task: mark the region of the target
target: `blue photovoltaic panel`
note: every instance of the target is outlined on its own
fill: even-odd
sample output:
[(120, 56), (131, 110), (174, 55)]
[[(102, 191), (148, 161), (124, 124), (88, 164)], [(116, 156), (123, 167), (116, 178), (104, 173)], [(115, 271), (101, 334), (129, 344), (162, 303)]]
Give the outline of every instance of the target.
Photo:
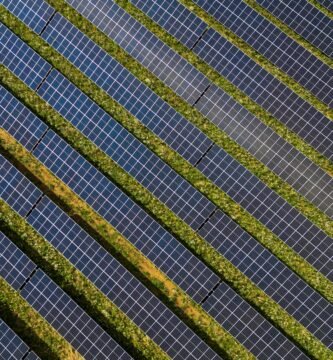
[(225, 131), (235, 140), (269, 168), (289, 184), (302, 195), (312, 202), (325, 213), (333, 218), (333, 179), (326, 172), (287, 142), (276, 134), (271, 128), (267, 127), (258, 119), (236, 102), (232, 98), (213, 84), (199, 101), (196, 105), (199, 110), (219, 127)]
[(141, 0), (132, 0), (129, 1), (139, 8), (153, 19), (160, 16), (163, 18), (163, 27), (170, 33), (178, 39), (189, 48), (193, 46), (207, 28), (207, 24), (193, 14), (186, 11), (186, 8), (179, 8), (175, 2), (171, 1), (157, 1), (152, 4), (151, 1)]
[(0, 276), (4, 278), (15, 290), (19, 290), (26, 280), (33, 272), (36, 268), (36, 265), (20, 250), (0, 231)]
[(144, 331), (154, 340), (172, 357), (176, 359), (220, 359), (217, 355), (205, 344), (135, 278), (105, 250), (48, 199), (44, 198), (29, 216), (28, 221), (48, 240), (61, 252), (117, 306), (123, 311)]
[(10, 93), (0, 85), (0, 125), (21, 143), (30, 151), (37, 143), (47, 129), (47, 126), (42, 122), (24, 106)]
[[(95, 1), (89, 0), (66, 0), (69, 4), (86, 17), (101, 30), (121, 46), (131, 55), (162, 80), (179, 95), (192, 104), (197, 100), (210, 83), (208, 79), (174, 51), (160, 40), (137, 21), (133, 18), (123, 9), (112, 1), (106, 0), (99, 0)], [(180, 36), (187, 39), (188, 46), (192, 46), (204, 30), (206, 25), (194, 17), (194, 23), (182, 24), (174, 22), (172, 28), (178, 30)], [(189, 26), (194, 32), (194, 39), (186, 36), (191, 31), (186, 31), (186, 26)]]
[(6, 27), (0, 23), (0, 42), (3, 47), (6, 47), (6, 51), (2, 51), (0, 57), (0, 62), (26, 83), (33, 89), (36, 89), (51, 68), (51, 65), (46, 62), (26, 44), (18, 38)]
[(161, 137), (172, 147), (192, 163), (196, 163), (211, 144), (210, 140), (145, 85), (137, 79), (133, 75), (64, 18), (58, 12), (53, 18), (41, 36), (58, 51), (112, 97), (134, 115), (147, 127)]
[(40, 269), (36, 272), (22, 290), (21, 294), (31, 305), (38, 312), (83, 356), (85, 360), (106, 359), (117, 359), (128, 360), (133, 358), (120, 346), (92, 319), (60, 288), (44, 273)]
[[(4, 321), (0, 319), (0, 359), (5, 360), (20, 360), (24, 359), (33, 360), (37, 360), (40, 358), (32, 352), (29, 352), (29, 347), (24, 343), (20, 337), (15, 334), (11, 329)], [(27, 354), (27, 357), (23, 357)]]
[(0, 4), (4, 5), (6, 7), (16, 16), (25, 23), (36, 32), (39, 34), (46, 25), (48, 21), (54, 12), (54, 9), (48, 5), (45, 1), (41, 0), (4, 0), (0, 0)]
[(268, 187), (249, 171), (235, 161), (226, 153), (221, 151), (217, 146), (213, 146), (199, 164), (198, 168), (218, 186), (275, 234), (326, 276), (333, 280), (333, 239), (328, 236), (287, 202)]
[(278, 360), (282, 359), (287, 360), (295, 360), (293, 359), (304, 360), (309, 358), (303, 353), (290, 341), (286, 338), (263, 317), (258, 313), (228, 286), (223, 282), (204, 303), (203, 308), (248, 349), (260, 360)]
[[(232, 262), (248, 275), (252, 280), (273, 297), (292, 314), (301, 318), (302, 306), (301, 295), (306, 294), (309, 298), (309, 304), (313, 304), (313, 299), (317, 294), (313, 291), (292, 272), (252, 238), (227, 216), (218, 211), (213, 217), (217, 224), (214, 228), (222, 229), (218, 239), (222, 240), (226, 236), (225, 240), (226, 248), (220, 247), (219, 240), (212, 241), (213, 234), (208, 226), (212, 227), (211, 221), (207, 222), (200, 231), (200, 234)], [(95, 171), (90, 170), (88, 165), (84, 166), (82, 160), (78, 162), (78, 157), (62, 140), (50, 131), (36, 149), (34, 153), (50, 170), (60, 177), (82, 197), (89, 203), (93, 201), (92, 206), (102, 215), (108, 220), (108, 217), (103, 210), (103, 206), (107, 202), (103, 199), (100, 199), (89, 184), (81, 178), (90, 178), (90, 183), (96, 185), (102, 182), (96, 178)], [(318, 314), (320, 309), (321, 318), (314, 324), (310, 331), (314, 331), (319, 336), (326, 337), (327, 331), (323, 335), (320, 331), (321, 328), (328, 329), (325, 326), (327, 317), (326, 310), (322, 304), (315, 310)], [(287, 297), (291, 295), (285, 290), (290, 281), (292, 283), (297, 283), (297, 288), (292, 294), (292, 301)], [(246, 257), (248, 250), (246, 246), (250, 242), (253, 249), (252, 258)], [(263, 261), (268, 265), (264, 268), (267, 272), (267, 276), (263, 278), (261, 265)], [(309, 317), (313, 316), (312, 308), (309, 311)], [(237, 249), (238, 258), (233, 256)], [(243, 267), (250, 261), (249, 268)], [(59, 227), (63, 221), (59, 221), (57, 225)], [(288, 308), (288, 299), (292, 305)], [(65, 160), (68, 165), (61, 165)], [(47, 224), (46, 229), (50, 228), (51, 224)], [(110, 204), (106, 207), (110, 210)], [(272, 286), (266, 283), (270, 281)], [(71, 170), (69, 164), (75, 171)], [(233, 249), (229, 253), (228, 249)], [(106, 188), (105, 184), (102, 188)], [(86, 260), (82, 262), (86, 264)]]
[(258, 3), (265, 8), (295, 31), (329, 56), (333, 56), (333, 21), (311, 4), (305, 0), (286, 0), (282, 1), (278, 0), (271, 1), (263, 0), (257, 0)]
[[(203, 40), (210, 38), (210, 43), (199, 41), (199, 48), (195, 47), (198, 55), (211, 65), (236, 86), (240, 87), (246, 94), (274, 116), (307, 141), (315, 148), (324, 154), (329, 158), (333, 158), (333, 146), (332, 142), (333, 130), (333, 123), (328, 119), (272, 76), (261, 68), (253, 61), (246, 56), (230, 43), (225, 40), (217, 33), (210, 29), (207, 36), (203, 36)], [(172, 18), (178, 18), (180, 13), (187, 18), (195, 16), (190, 11), (181, 4), (174, 0), (168, 0), (169, 8), (163, 8), (154, 14), (147, 12), (149, 8), (153, 8), (161, 2), (157, 0), (140, 1), (134, 0), (132, 2), (151, 17), (155, 21), (164, 28), (167, 29), (165, 19)], [(182, 41), (177, 34), (174, 34), (178, 40)], [(200, 47), (204, 48), (200, 53)], [(238, 63), (234, 67), (234, 62)]]
[(198, 301), (204, 298), (207, 294), (218, 282), (218, 277), (159, 225), (114, 185), (56, 135), (50, 131), (34, 152), (37, 157), (102, 216), (160, 268), (192, 297)]
[[(228, 0), (224, 1), (212, 0), (195, 0), (193, 1), (246, 42), (257, 51), (263, 55), (287, 74), (328, 105), (333, 105), (333, 70), (315, 56), (289, 37), (272, 23), (262, 16), (241, 0)], [(304, 4), (307, 0), (301, 0)], [(295, 20), (295, 15), (291, 17)]]
[(327, 346), (333, 349), (333, 305), (323, 298), (266, 249), (240, 228), (236, 224), (220, 211), (217, 211), (200, 230), (199, 233), (203, 237), (235, 266), (251, 279), (253, 282), (274, 300), (291, 315), (303, 325)]
[(186, 222), (195, 228), (200, 226), (216, 207), (157, 156), (149, 150), (132, 135), (120, 125), (59, 73), (53, 70), (39, 90), (39, 94), (67, 119), (73, 123), (79, 130), (98, 146), (126, 171), (131, 175)]
[[(130, 300), (123, 300), (129, 297), (123, 293), (129, 288), (123, 284), (127, 271), (114, 259), (100, 247), (82, 230), (58, 208), (48, 199), (44, 198), (33, 211), (29, 217), (28, 221), (47, 239), (75, 265), (79, 269), (89, 278), (113, 301), (124, 309), (123, 301), (128, 305), (130, 304), (131, 308), (128, 313), (131, 318), (136, 315), (138, 310), (133, 303), (132, 296)], [(280, 348), (287, 352), (295, 347), (266, 321), (262, 319), (260, 323), (252, 329), (250, 325), (253, 321), (251, 317), (245, 313), (256, 314), (255, 324), (257, 322), (258, 314), (246, 304), (244, 300), (234, 295), (238, 300), (237, 304), (242, 307), (245, 314), (240, 322), (244, 325), (242, 328), (238, 327), (237, 337), (243, 342), (245, 337), (251, 344), (256, 343), (259, 350), (266, 349), (275, 352), (276, 342), (277, 338), (281, 343)], [(263, 329), (273, 335), (266, 343), (259, 341)], [(225, 306), (225, 310), (229, 316), (232, 316), (234, 308), (234, 303), (230, 302)], [(128, 275), (128, 281), (132, 276)], [(227, 285), (223, 285), (230, 290)], [(149, 324), (145, 325), (148, 329)], [(139, 314), (136, 316), (143, 316)]]
[(324, 6), (331, 11), (333, 11), (333, 2), (330, 0), (316, 0)]
[(0, 197), (8, 203), (16, 212), (22, 216), (25, 216), (30, 209), (35, 204), (42, 194), (40, 190), (38, 189), (32, 184), (19, 172), (0, 154), (0, 167), (1, 171), (0, 186)]

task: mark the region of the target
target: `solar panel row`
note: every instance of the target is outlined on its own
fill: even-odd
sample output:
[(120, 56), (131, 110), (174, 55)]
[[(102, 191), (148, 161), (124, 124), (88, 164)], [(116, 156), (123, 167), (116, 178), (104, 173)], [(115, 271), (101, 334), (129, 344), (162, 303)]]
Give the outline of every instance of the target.
[(269, 11), (275, 16), (281, 20), (311, 43), (329, 56), (333, 55), (332, 45), (333, 33), (333, 21), (312, 5), (305, 0), (294, 1), (290, 0), (286, 1), (274, 0), (275, 1), (257, 0), (258, 3)]
[[(208, 29), (194, 48), (194, 52), (241, 90), (253, 100), (310, 144), (329, 158), (333, 156), (332, 138), (333, 132), (333, 125), (331, 121), (267, 72), (229, 42), (221, 37), (215, 30)], [(168, 2), (169, 7), (161, 6), (161, 1), (153, 0), (144, 1), (138, 0), (130, 1), (142, 10), (156, 22), (168, 31), (185, 45), (182, 39), (174, 29), (166, 24), (176, 24), (181, 28), (179, 14), (190, 23), (194, 22), (197, 17), (181, 4), (174, 0)], [(192, 31), (193, 39), (197, 39), (193, 26), (186, 31)], [(210, 106), (216, 102), (208, 100)], [(207, 99), (203, 99), (203, 104), (207, 103)], [(214, 121), (208, 114), (204, 114)]]
[[(333, 70), (287, 35), (241, 0), (232, 1), (228, 0), (224, 1), (210, 0), (195, 0), (193, 1), (232, 31), (270, 61), (328, 105), (333, 105), (333, 93), (332, 84)], [(326, 47), (332, 42), (328, 39)]]
[[(170, 314), (163, 312), (158, 304), (158, 300), (152, 301), (147, 294), (151, 294), (141, 285), (114, 259), (74, 222), (46, 197), (43, 197), (28, 216), (28, 220), (33, 226), (41, 234), (79, 269), (118, 306), (147, 332), (153, 339), (159, 328), (157, 324), (152, 321), (152, 317), (157, 318), (160, 323), (170, 318)], [(242, 317), (238, 322), (236, 337), (242, 342), (246, 343), (254, 354), (258, 355), (258, 359), (264, 359), (266, 354), (272, 352), (288, 358), (307, 358), (287, 339), (225, 284), (224, 285), (224, 299), (228, 299), (228, 303), (224, 307), (224, 323), (232, 329), (231, 322), (240, 311)], [(42, 281), (47, 276), (35, 274), (24, 288), (23, 294), (52, 324), (57, 322), (53, 317), (59, 310), (55, 309), (54, 305), (60, 303), (61, 309), (71, 309), (75, 306), (66, 301), (52, 297), (56, 293), (61, 293), (60, 289), (54, 290), (55, 286), (48, 280)], [(185, 330), (185, 326), (179, 328), (175, 322), (168, 320), (165, 329), (181, 342), (185, 338), (179, 334), (189, 335)], [(204, 356), (200, 356), (202, 347), (198, 342), (198, 338), (194, 337), (190, 342), (194, 358), (214, 359), (213, 354), (210, 350)], [(173, 349), (177, 349), (179, 345), (171, 343), (165, 332), (160, 330), (159, 334), (162, 344), (168, 343)], [(181, 355), (169, 348), (169, 353), (174, 358), (187, 359), (184, 349), (180, 350)], [(71, 326), (70, 333), (76, 334), (75, 324), (66, 323), (63, 325)], [(22, 177), (18, 171), (13, 168), (17, 173), (11, 176)], [(23, 203), (25, 198), (18, 196)], [(44, 295), (48, 294), (49, 299), (45, 299)], [(62, 314), (67, 318), (72, 321), (68, 315)], [(25, 255), (19, 254), (20, 259)], [(149, 315), (145, 314), (145, 310)]]
[[(13, 332), (4, 321), (0, 319), (0, 358), (5, 360), (39, 360), (40, 358), (33, 352), (29, 348), (22, 340), (19, 336), (16, 335), (14, 331)], [(1, 232), (0, 234), (0, 240), (1, 238)]]
[(316, 0), (324, 6), (331, 11), (333, 11), (333, 2), (330, 0)]

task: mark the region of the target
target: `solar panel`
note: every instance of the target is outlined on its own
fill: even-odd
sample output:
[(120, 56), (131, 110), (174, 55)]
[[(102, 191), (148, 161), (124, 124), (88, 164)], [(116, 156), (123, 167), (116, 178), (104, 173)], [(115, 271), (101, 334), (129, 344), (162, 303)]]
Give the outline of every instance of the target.
[(29, 347), (22, 341), (20, 337), (16, 335), (14, 331), (13, 332), (4, 321), (0, 319), (0, 358), (4, 360), (19, 360), (24, 359), (33, 360), (37, 360), (40, 358), (32, 352), (30, 352)]
[[(215, 0), (193, 0), (202, 8), (237, 35), (270, 61), (328, 105), (333, 105), (333, 70), (295, 41), (290, 38), (272, 23), (266, 19), (241, 0), (228, 0), (223, 2)], [(291, 19), (295, 19), (293, 15)]]
[(257, 2), (290, 27), (310, 42), (329, 56), (333, 55), (332, 45), (333, 33), (333, 21), (315, 7), (305, 0), (291, 1), (284, 1), (276, 0), (272, 1), (262, 0), (258, 0)]
[[(7, 160), (1, 155), (0, 156), (1, 177), (0, 182), (0, 197), (7, 201), (16, 212), (22, 216), (25, 216), (34, 204), (35, 204), (42, 194), (40, 190), (30, 183), (21, 173), (17, 172)], [(11, 178), (10, 182), (6, 181)]]
[(31, 305), (38, 312), (86, 359), (119, 359), (128, 360), (133, 358), (120, 346), (93, 320), (59, 287), (40, 269), (36, 272), (22, 290), (21, 294)]
[(207, 300), (202, 307), (208, 312), (233, 335), (237, 338), (260, 360), (275, 359), (308, 359), (308, 357), (303, 353), (279, 332), (266, 320), (249, 305), (242, 300), (235, 292), (224, 283), (222, 283)]
[[(178, 94), (192, 104), (198, 99), (210, 82), (207, 78), (166, 45), (116, 4), (112, 1), (101, 0), (95, 1), (88, 1), (68, 0), (67, 2), (113, 39), (130, 54), (139, 61), (153, 73), (160, 78)], [(182, 29), (177, 28), (182, 32), (184, 27), (189, 26), (194, 29), (198, 22), (194, 20), (193, 24), (184, 24)], [(200, 34), (204, 29), (205, 25), (202, 27), (200, 23), (198, 28), (194, 30), (196, 34)], [(187, 33), (180, 35), (186, 37)]]
[(37, 33), (39, 34), (43, 29), (46, 25), (49, 20), (54, 13), (54, 9), (42, 0), (14, 0), (16, 1), (8, 0), (0, 0), (0, 4), (4, 5), (10, 11), (21, 20), (25, 23)]
[[(195, 53), (212, 66), (231, 82), (242, 90), (253, 100), (308, 142), (315, 148), (331, 159), (333, 156), (332, 138), (333, 134), (333, 125), (331, 121), (268, 73), (229, 42), (225, 40), (213, 29), (209, 29), (194, 48)], [(152, 0), (143, 1), (139, 0), (132, 0), (131, 2), (142, 10), (162, 27), (168, 31), (167, 23), (174, 23), (175, 19), (182, 20), (178, 19), (180, 12), (182, 15), (182, 19), (194, 18), (194, 14), (182, 5), (173, 0), (168, 1), (169, 7), (160, 7), (160, 11), (148, 11), (148, 9), (153, 9), (161, 3), (160, 1)], [(182, 41), (182, 38), (170, 31), (178, 40)]]
[(30, 152), (43, 135), (47, 129), (47, 126), (42, 122), (24, 106), (11, 94), (4, 88), (0, 85), (0, 110), (1, 124), (6, 131), (7, 131), (26, 147)]
[(296, 319), (311, 331), (329, 347), (333, 348), (333, 305), (323, 298), (281, 262), (267, 250), (259, 244), (248, 234), (242, 231), (237, 225), (221, 212), (217, 211), (200, 230), (199, 234), (205, 238), (208, 242), (228, 259), (232, 263), (253, 281), (257, 286), (263, 290), (273, 299), (289, 312)]
[(0, 22), (0, 42), (3, 48), (10, 49), (12, 51), (3, 51), (1, 54), (1, 63), (3, 64), (30, 87), (35, 90), (51, 68), (51, 65), (46, 62), (26, 44), (17, 37)]

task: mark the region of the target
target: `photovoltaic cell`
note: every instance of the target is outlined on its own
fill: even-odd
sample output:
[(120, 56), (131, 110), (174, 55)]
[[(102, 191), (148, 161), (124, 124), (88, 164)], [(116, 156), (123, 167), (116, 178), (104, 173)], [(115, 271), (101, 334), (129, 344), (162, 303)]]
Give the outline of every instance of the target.
[(0, 23), (0, 42), (3, 48), (6, 48), (6, 51), (1, 51), (0, 56), (0, 63), (4, 65), (23, 81), (28, 84), (28, 86), (35, 90), (51, 68), (51, 65), (46, 62), (26, 44), (14, 35), (7, 27)]
[[(27, 354), (30, 348), (24, 343), (20, 337), (16, 335), (14, 331), (0, 318), (0, 358), (4, 360), (22, 360), (23, 356)], [(32, 352), (27, 357), (23, 358), (30, 360), (37, 360), (40, 358)], [(32, 354), (33, 357), (28, 357)]]
[(0, 276), (4, 278), (15, 290), (19, 290), (21, 286), (25, 283), (26, 279), (36, 270), (36, 265), (20, 250), (0, 231)]
[(92, 319), (59, 287), (40, 269), (36, 272), (22, 290), (21, 294), (31, 305), (34, 309), (38, 312), (87, 360), (100, 359), (117, 359), (128, 360), (133, 358), (121, 347)]
[(32, 184), (19, 172), (0, 154), (0, 167), (1, 171), (0, 186), (0, 197), (8, 203), (16, 212), (22, 216), (25, 216), (30, 209), (35, 204), (42, 194), (40, 190), (38, 189)]
[(30, 151), (37, 143), (47, 129), (47, 126), (42, 122), (24, 106), (10, 93), (0, 85), (0, 125), (13, 136)]
[[(112, 1), (104, 0), (90, 1), (92, 0), (67, 0), (67, 2), (122, 47), (131, 55), (162, 80), (179, 95), (192, 104), (199, 98), (210, 82), (206, 77), (160, 40), (137, 21), (133, 18), (123, 9)], [(172, 28), (178, 31), (180, 36), (187, 39), (187, 43), (190, 47), (194, 43), (204, 30), (206, 25), (199, 21), (194, 17), (193, 21), (186, 22), (182, 24), (174, 22)], [(187, 25), (195, 34), (191, 38), (186, 36), (191, 32), (186, 30)]]
[(41, 0), (0, 0), (0, 4), (3, 5), (17, 17), (25, 23), (37, 33), (39, 34), (46, 25), (48, 21), (54, 12), (54, 9), (48, 5), (45, 1)]
[(207, 300), (202, 307), (221, 324), (226, 329), (235, 337), (260, 360), (277, 360), (282, 359), (286, 360), (301, 359), (308, 359), (308, 357), (304, 354), (275, 328), (230, 288), (223, 282)]
[(186, 222), (195, 228), (200, 226), (216, 207), (186, 181), (132, 135), (115, 121), (106, 113), (59, 73), (53, 70), (39, 90), (39, 94), (48, 102), (62, 115), (74, 125), (93, 142), (98, 146), (126, 171), (131, 175)]
[(249, 234), (241, 230), (236, 224), (220, 211), (217, 211), (200, 230), (199, 233), (202, 236), (234, 265), (250, 278), (253, 282), (274, 300), (292, 316), (311, 331), (327, 346), (333, 348), (333, 305), (323, 298), (281, 262), (267, 250), (253, 239)]
[(220, 128), (228, 133), (231, 137), (301, 194), (328, 215), (333, 218), (333, 180), (325, 171), (315, 164), (308, 158), (279, 136), (270, 128), (266, 126), (258, 119), (236, 102), (219, 88), (213, 84), (207, 91), (199, 101), (196, 106), (203, 114), (209, 118)]
[[(211, 28), (207, 32), (194, 48), (198, 56), (212, 66), (253, 100), (308, 142), (316, 149), (324, 154), (329, 158), (333, 158), (333, 146), (332, 142), (333, 130), (333, 125), (331, 121), (302, 99), (240, 51), (229, 42), (225, 40), (216, 32)], [(186, 8), (174, 0), (168, 0), (169, 8), (162, 8), (156, 12), (148, 12), (148, 9), (153, 9), (161, 2), (156, 0), (149, 0), (145, 1), (137, 0), (132, 0), (131, 2), (145, 12), (155, 21), (160, 25), (167, 30), (166, 20), (176, 18), (181, 14), (186, 18), (192, 18), (194, 15)], [(173, 34), (178, 40), (183, 41), (177, 34)]]
[(151, 218), (130, 199), (56, 135), (50, 131), (34, 152), (37, 157), (102, 216), (160, 268), (192, 297), (198, 301), (205, 297), (218, 281), (217, 275), (215, 275), (174, 238)]
[(257, 0), (258, 3), (306, 39), (329, 56), (333, 55), (332, 45), (333, 47), (333, 21), (311, 4), (305, 0), (298, 0), (297, 2), (292, 0), (286, 0), (282, 1), (278, 0), (271, 1), (263, 0)]
[[(328, 105), (333, 105), (333, 70), (287, 35), (241, 0), (228, 0), (224, 1), (210, 0), (194, 0), (197, 4), (250, 45), (274, 64)], [(306, 4), (306, 0), (301, 1)], [(292, 19), (296, 17), (291, 15)]]
[(46, 28), (42, 35), (44, 39), (119, 103), (140, 120), (147, 127), (161, 137), (172, 147), (192, 163), (196, 163), (211, 144), (210, 140), (158, 96), (144, 84), (137, 79), (133, 75), (64, 18), (57, 13)]

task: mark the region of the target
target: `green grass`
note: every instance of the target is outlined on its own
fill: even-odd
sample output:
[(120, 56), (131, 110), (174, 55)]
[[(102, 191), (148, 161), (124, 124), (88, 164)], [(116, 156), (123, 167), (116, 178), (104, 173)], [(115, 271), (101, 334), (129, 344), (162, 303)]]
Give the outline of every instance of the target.
[(197, 5), (191, 0), (179, 0), (179, 2), (186, 6), (190, 10), (204, 21), (221, 35), (245, 53), (263, 68), (274, 76), (302, 98), (331, 120), (333, 120), (333, 109), (320, 100), (308, 90), (306, 89), (296, 81), (281, 70), (271, 62), (249, 45), (243, 40), (223, 25)]
[[(196, 303), (126, 239), (79, 197), (7, 133), (0, 129), (0, 152), (5, 156), (23, 173), (103, 246), (136, 276), (170, 308), (181, 318), (218, 353), (225, 358), (253, 359), (253, 356)], [(146, 337), (142, 337), (142, 332), (87, 280), (77, 269), (74, 278), (66, 269), (76, 270), (66, 259), (60, 261), (63, 257), (50, 245), (30, 228), (25, 222), (15, 224), (11, 217), (6, 223), (14, 224), (13, 229), (22, 228), (21, 234), (28, 232), (27, 240), (32, 244), (24, 246), (16, 241), (17, 245), (25, 252), (47, 273), (56, 276), (52, 269), (56, 267), (61, 273), (55, 280), (66, 292), (71, 285), (63, 282), (63, 277), (82, 285), (79, 289), (75, 286), (77, 293), (69, 293), (90, 314), (96, 316), (102, 326), (105, 320), (100, 315), (106, 313), (111, 313), (106, 331), (107, 329), (111, 335), (116, 330), (120, 342), (141, 358), (152, 359), (162, 359), (166, 358), (158, 347)], [(44, 259), (38, 262), (38, 258), (33, 257), (33, 245), (39, 249), (39, 241), (43, 247), (43, 253), (46, 259), (51, 259), (57, 255), (59, 260), (54, 260), (52, 267), (46, 267)], [(85, 292), (93, 302), (84, 307), (79, 301)], [(99, 312), (95, 313), (93, 306), (95, 302), (98, 306)], [(119, 332), (124, 328), (124, 333)], [(98, 157), (98, 150), (95, 155)], [(228, 264), (224, 260), (224, 265)]]
[[(314, 358), (324, 358), (323, 354), (327, 355), (327, 349), (315, 337), (261, 290), (256, 287), (249, 279), (221, 255), (186, 224), (116, 164), (103, 152), (86, 138), (24, 84), (7, 70), (1, 68), (1, 84), (12, 92), (20, 100), (34, 112), (98, 169), (127, 193), (144, 208), (151, 213), (185, 245), (219, 276), (225, 281), (246, 300), (305, 351)], [(123, 262), (127, 260), (127, 267), (135, 272), (149, 288), (216, 350), (220, 353), (228, 350), (229, 354), (237, 352), (233, 347), (228, 348), (231, 339), (208, 315), (144, 257), (127, 241), (117, 234), (117, 241), (115, 241), (115, 231), (108, 223), (56, 178), (30, 154), (10, 136), (4, 130), (0, 130), (0, 147), (2, 152), (8, 158), (27, 176), (106, 248)], [(303, 259), (291, 251), (287, 252), (283, 249), (281, 255), (286, 256), (289, 262), (293, 263), (300, 272), (332, 302), (333, 286), (326, 278), (316, 271)], [(280, 247), (273, 236), (266, 237), (264, 233), (260, 233), (270, 247), (276, 250)], [(4, 82), (4, 74), (7, 78)], [(191, 311), (196, 308), (196, 312)], [(109, 236), (110, 231), (113, 235)]]
[[(185, 117), (195, 125), (219, 146), (225, 150), (267, 185), (307, 217), (315, 224), (329, 234), (333, 234), (332, 220), (270, 170), (263, 164), (235, 142), (209, 120), (203, 116), (178, 96), (145, 68), (139, 64), (106, 36), (69, 6), (58, 0), (48, 0), (65, 16), (82, 31), (122, 64)], [(288, 141), (296, 148), (328, 173), (333, 175), (333, 166), (326, 158), (317, 152), (262, 109), (200, 60), (190, 51), (181, 45), (131, 4), (126, 1), (118, 0), (116, 2), (176, 51), (206, 75), (212, 81), (226, 91), (262, 120), (265, 124), (272, 127), (280, 136)], [(113, 112), (109, 109), (109, 113), (136, 136), (152, 150), (156, 152), (152, 144), (158, 138), (149, 132), (144, 136), (134, 132), (132, 128), (127, 127), (126, 123), (118, 116), (119, 111)], [(100, 96), (93, 99), (108, 112), (105, 104), (107, 100), (102, 103)], [(171, 157), (162, 159), (172, 167)], [(157, 155), (161, 156), (165, 153), (161, 150)]]
[(54, 360), (85, 360), (81, 356), (45, 319), (30, 306), (26, 300), (21, 297), (17, 291), (15, 291), (0, 275), (0, 317), (20, 336), (23, 341), (43, 359)]

